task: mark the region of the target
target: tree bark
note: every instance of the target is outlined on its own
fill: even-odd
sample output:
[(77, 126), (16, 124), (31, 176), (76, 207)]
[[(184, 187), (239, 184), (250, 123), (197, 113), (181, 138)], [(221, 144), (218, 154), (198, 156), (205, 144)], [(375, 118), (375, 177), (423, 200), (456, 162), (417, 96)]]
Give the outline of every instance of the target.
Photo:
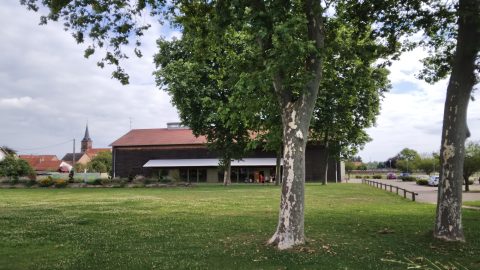
[(469, 182), (468, 181), (469, 177), (465, 177), (467, 178), (464, 178), (465, 188), (465, 192), (469, 192)]
[(479, 50), (479, 41), (478, 37), (479, 31), (479, 0), (459, 0), (459, 6), (458, 33), (455, 56), (447, 92), (444, 113), (440, 156), (441, 160), (440, 175), (434, 237), (448, 241), (465, 241), (462, 225), (462, 192), (463, 168), (465, 149), (465, 141), (469, 134), (466, 120), (468, 104), (475, 81), (474, 72), (476, 56)]
[(230, 185), (231, 183), (231, 161), (230, 159), (226, 159), (225, 161), (224, 159), (224, 178), (223, 182), (224, 186)]
[(327, 185), (328, 181), (328, 170), (329, 152), (329, 147), (328, 136), (328, 132), (326, 132), (324, 140), (325, 146), (325, 151), (324, 166), (323, 170), (324, 174), (324, 178), (322, 180), (322, 185)]
[(278, 186), (280, 182), (281, 172), (281, 156), (282, 158), (281, 150), (277, 152), (276, 161), (275, 178), (275, 185)]
[[(282, 190), (278, 223), (277, 228), (273, 236), (267, 242), (281, 250), (291, 248), (296, 245), (305, 243), (304, 226), (304, 202), (305, 164), (305, 151), (310, 123), (322, 76), (322, 59), (318, 53), (313, 53), (305, 58), (305, 71), (314, 75), (305, 85), (302, 89), (285, 89), (283, 82), (285, 74), (282, 69), (273, 74), (273, 84), (282, 112), (283, 136), (283, 159)], [(314, 42), (319, 51), (324, 47), (324, 35), (322, 11), (319, 1), (305, 0), (304, 9), (307, 20), (308, 39)], [(296, 94), (294, 90), (301, 90)]]

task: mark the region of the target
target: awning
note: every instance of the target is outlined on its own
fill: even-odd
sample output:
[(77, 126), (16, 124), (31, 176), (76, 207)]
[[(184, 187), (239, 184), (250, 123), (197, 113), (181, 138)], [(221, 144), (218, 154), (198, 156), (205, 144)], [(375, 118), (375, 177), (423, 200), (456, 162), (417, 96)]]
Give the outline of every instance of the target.
[[(217, 167), (219, 163), (219, 159), (154, 159), (148, 161), (143, 167), (149, 168), (154, 167)], [(232, 161), (231, 165), (232, 167), (245, 166), (276, 166), (276, 158), (246, 158), (240, 161), (236, 160)]]

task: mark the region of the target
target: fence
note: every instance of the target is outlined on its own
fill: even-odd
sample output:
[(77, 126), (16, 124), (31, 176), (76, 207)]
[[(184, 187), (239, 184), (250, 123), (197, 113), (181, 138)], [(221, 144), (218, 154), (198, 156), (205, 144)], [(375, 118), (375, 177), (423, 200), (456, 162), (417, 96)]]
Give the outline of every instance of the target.
[(365, 179), (362, 179), (362, 183), (365, 184), (379, 188), (388, 191), (388, 187), (390, 192), (394, 192), (393, 191), (394, 188), (397, 195), (402, 195), (400, 194), (402, 193), (399, 194), (399, 190), (402, 191), (403, 191), (403, 197), (406, 198), (407, 198), (407, 193), (411, 194), (411, 197), (412, 201), (415, 201), (415, 197), (419, 194), (399, 187), (379, 182), (369, 180)]

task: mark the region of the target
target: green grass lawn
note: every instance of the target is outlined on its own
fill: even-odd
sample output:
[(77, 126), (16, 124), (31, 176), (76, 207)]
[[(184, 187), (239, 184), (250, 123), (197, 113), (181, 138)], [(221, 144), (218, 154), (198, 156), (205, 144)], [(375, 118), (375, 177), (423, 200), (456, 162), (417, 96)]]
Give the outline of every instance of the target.
[(277, 186), (237, 185), (229, 187), (204, 185), (190, 188), (148, 189), (0, 189), (0, 269), (7, 269), (268, 269), (407, 269), (406, 265), (387, 261), (396, 260), (404, 262), (409, 259), (425, 262), (429, 260), (445, 264), (459, 262), (469, 269), (480, 269), (480, 211), (466, 209), (463, 213), (467, 243), (445, 243), (434, 240), (431, 236), (435, 212), (435, 205), (415, 203), (390, 193), (359, 184), (333, 184), (326, 186), (311, 184), (306, 186), (306, 206), (305, 231), (309, 241), (305, 246), (288, 251), (278, 251), (264, 243), (273, 234), (277, 222), (280, 190)]
[(472, 206), (480, 207), (480, 201), (465, 201), (464, 200), (463, 205)]

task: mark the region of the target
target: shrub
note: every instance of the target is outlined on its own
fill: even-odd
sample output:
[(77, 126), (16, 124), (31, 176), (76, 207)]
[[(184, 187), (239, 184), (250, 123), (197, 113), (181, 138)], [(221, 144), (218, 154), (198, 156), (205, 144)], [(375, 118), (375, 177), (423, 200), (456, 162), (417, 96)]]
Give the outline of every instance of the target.
[(362, 178), (369, 179), (370, 179), (370, 176), (368, 175), (367, 175)]
[(428, 180), (424, 179), (418, 179), (417, 181), (416, 179), (416, 184), (419, 185), (428, 185)]
[(131, 171), (128, 175), (128, 182), (132, 182), (134, 178), (134, 175)]
[(56, 188), (62, 188), (66, 187), (68, 183), (67, 182), (66, 180), (62, 179), (58, 179), (54, 181), (54, 184)]
[(363, 177), (359, 175), (356, 175), (355, 178), (357, 179), (361, 179)]
[(112, 183), (113, 181), (109, 178), (105, 178), (107, 179), (101, 179), (101, 184), (104, 185), (108, 185)]
[(68, 178), (69, 176), (69, 182), (72, 183), (74, 182), (74, 169), (73, 169), (71, 170), (70, 170), (69, 174)]
[(37, 177), (36, 173), (33, 171), (28, 175), (28, 179), (34, 181), (36, 181)]
[(171, 179), (167, 178), (163, 178), (158, 181), (161, 183), (170, 183), (173, 181)]
[(38, 181), (37, 182), (40, 187), (48, 187), (54, 184), (53, 178), (51, 176), (47, 176), (49, 177), (42, 179)]
[(34, 179), (28, 179), (25, 183), (26, 186), (29, 187), (33, 186), (38, 182)]
[(403, 181), (415, 181), (417, 180), (416, 177), (410, 176), (402, 176), (399, 178)]
[(382, 179), (382, 176), (380, 175), (373, 175), (372, 178), (375, 179)]
[(90, 181), (87, 181), (87, 184), (94, 185), (102, 185), (102, 179), (98, 178)]

